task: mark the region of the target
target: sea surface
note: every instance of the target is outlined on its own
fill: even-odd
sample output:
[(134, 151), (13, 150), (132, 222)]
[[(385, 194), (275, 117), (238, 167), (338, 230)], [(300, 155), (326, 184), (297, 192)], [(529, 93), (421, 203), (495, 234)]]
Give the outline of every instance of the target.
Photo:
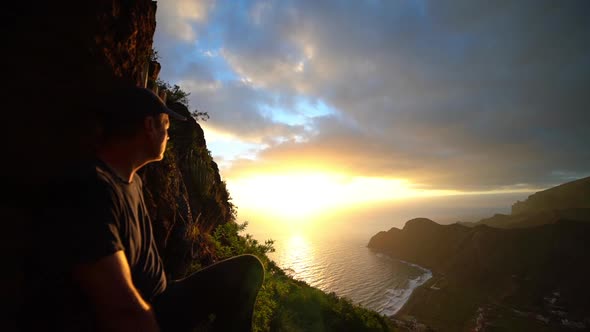
[(375, 252), (366, 247), (368, 241), (364, 239), (327, 239), (317, 236), (295, 235), (276, 240), (275, 245), (276, 251), (268, 255), (292, 277), (303, 281), (326, 292), (333, 292), (340, 296), (346, 297), (358, 304), (388, 316), (395, 314), (408, 299), (414, 289), (429, 279), (433, 275), (429, 271), (412, 264), (393, 259), (383, 254)]

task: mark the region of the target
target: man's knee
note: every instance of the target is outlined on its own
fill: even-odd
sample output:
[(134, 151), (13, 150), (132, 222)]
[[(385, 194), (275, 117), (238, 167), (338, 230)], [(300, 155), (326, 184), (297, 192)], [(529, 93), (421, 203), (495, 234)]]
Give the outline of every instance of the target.
[(235, 258), (240, 260), (240, 264), (250, 273), (262, 275), (263, 277), (264, 273), (264, 267), (262, 263), (259, 258), (254, 255), (248, 254), (244, 254), (246, 255), (241, 255)]
[(239, 265), (241, 270), (247, 275), (251, 282), (256, 284), (261, 285), (264, 279), (264, 267), (261, 261), (254, 255), (247, 254), (245, 255), (241, 255), (234, 258)]

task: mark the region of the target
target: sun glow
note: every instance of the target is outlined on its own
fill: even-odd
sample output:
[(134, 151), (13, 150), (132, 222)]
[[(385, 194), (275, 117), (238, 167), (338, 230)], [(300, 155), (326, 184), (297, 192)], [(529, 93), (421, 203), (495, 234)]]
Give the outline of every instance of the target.
[(286, 243), (286, 247), (283, 253), (281, 261), (283, 261), (287, 272), (292, 274), (299, 275), (300, 279), (309, 283), (311, 280), (309, 273), (309, 267), (314, 258), (310, 245), (304, 236), (299, 235), (292, 235)]
[(244, 207), (259, 214), (276, 217), (286, 221), (302, 223), (331, 210), (348, 208), (363, 204), (422, 196), (424, 191), (413, 189), (406, 180), (385, 178), (371, 177), (348, 176), (343, 174), (320, 172), (303, 172), (300, 173), (252, 175), (252, 176), (228, 180), (228, 187), (237, 206)]

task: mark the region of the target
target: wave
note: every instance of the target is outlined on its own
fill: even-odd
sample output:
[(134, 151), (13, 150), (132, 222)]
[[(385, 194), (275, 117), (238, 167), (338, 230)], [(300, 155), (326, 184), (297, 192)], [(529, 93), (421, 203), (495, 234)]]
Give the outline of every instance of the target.
[(399, 288), (387, 289), (385, 293), (386, 302), (381, 307), (376, 310), (378, 312), (386, 316), (393, 316), (402, 308), (409, 299), (414, 290), (418, 287), (422, 285), (432, 277), (432, 272), (429, 270), (416, 264), (411, 263), (401, 260), (397, 260), (407, 265), (415, 268), (423, 272), (422, 275), (412, 279), (408, 279), (407, 283), (407, 287)]

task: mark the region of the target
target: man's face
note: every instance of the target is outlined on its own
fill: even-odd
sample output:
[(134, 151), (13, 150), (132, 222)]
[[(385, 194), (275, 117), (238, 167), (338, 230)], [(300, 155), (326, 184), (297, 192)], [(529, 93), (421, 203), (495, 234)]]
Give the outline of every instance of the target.
[(151, 159), (155, 161), (162, 160), (166, 149), (166, 145), (169, 138), (168, 134), (168, 130), (170, 126), (169, 118), (168, 114), (162, 113), (152, 117), (153, 122), (149, 129), (150, 134), (149, 136), (151, 141), (149, 154)]

